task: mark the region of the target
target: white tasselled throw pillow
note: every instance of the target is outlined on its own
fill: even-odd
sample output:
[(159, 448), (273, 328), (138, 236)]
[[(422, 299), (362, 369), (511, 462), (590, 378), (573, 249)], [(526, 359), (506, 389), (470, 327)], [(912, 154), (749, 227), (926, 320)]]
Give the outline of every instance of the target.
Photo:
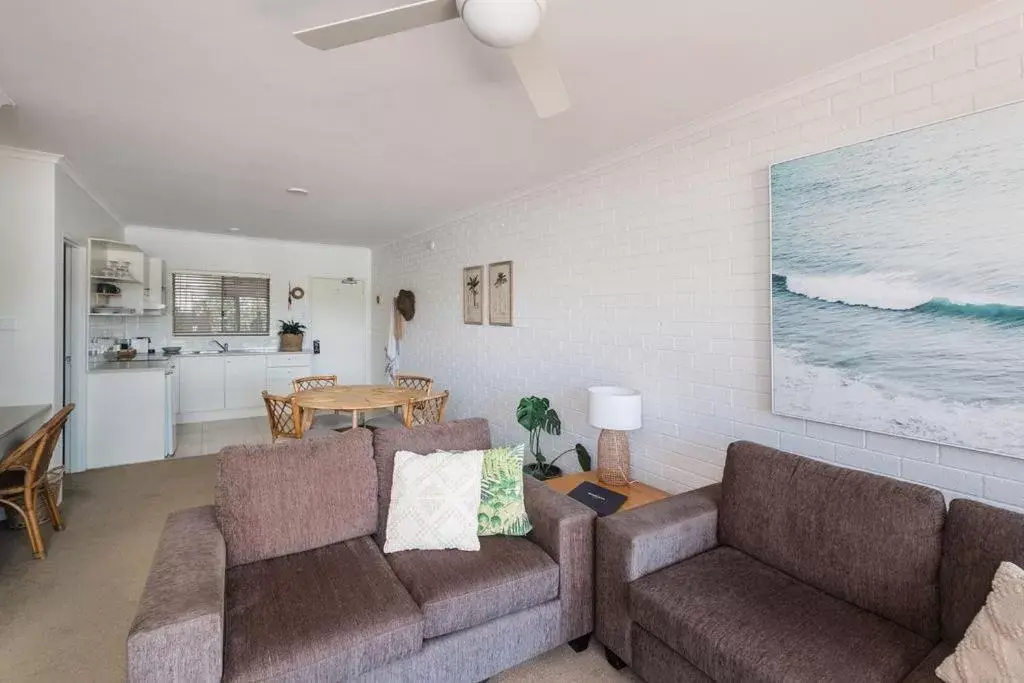
[(1024, 570), (1009, 562), (1002, 562), (997, 570), (986, 603), (970, 625), (955, 651), (936, 669), (936, 675), (947, 683), (963, 683), (1024, 681)]
[(422, 455), (400, 450), (395, 456), (391, 499), (386, 528), (385, 553), (416, 549), (423, 550), (454, 549), (477, 552), (480, 548), (477, 532), (481, 493), (483, 451), (452, 453), (443, 452)]

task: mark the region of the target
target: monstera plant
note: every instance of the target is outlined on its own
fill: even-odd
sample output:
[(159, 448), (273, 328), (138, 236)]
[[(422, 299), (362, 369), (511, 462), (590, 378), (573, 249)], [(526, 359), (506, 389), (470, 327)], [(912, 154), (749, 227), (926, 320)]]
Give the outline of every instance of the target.
[(592, 462), (590, 454), (582, 444), (578, 443), (573, 447), (564, 451), (550, 460), (543, 455), (541, 447), (541, 436), (545, 433), (556, 436), (561, 435), (561, 421), (557, 413), (550, 405), (550, 399), (533, 396), (522, 398), (516, 410), (516, 420), (530, 434), (528, 447), (536, 462), (524, 465), (524, 472), (538, 479), (545, 480), (561, 476), (562, 470), (554, 465), (562, 456), (575, 451), (582, 471), (590, 471)]

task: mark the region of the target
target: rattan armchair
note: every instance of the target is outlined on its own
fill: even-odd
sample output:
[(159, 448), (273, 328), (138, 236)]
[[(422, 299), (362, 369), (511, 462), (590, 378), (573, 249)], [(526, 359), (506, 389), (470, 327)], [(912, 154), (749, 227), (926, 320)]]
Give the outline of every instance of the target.
[(333, 387), (338, 385), (338, 379), (337, 375), (313, 375), (305, 377), (297, 378), (292, 380), (293, 389), (295, 392)]
[(443, 393), (412, 400), (406, 404), (403, 415), (403, 422), (406, 428), (411, 428), (419, 425), (439, 423), (443, 422), (444, 414), (449, 397), (449, 391)]
[(410, 389), (424, 392), (429, 394), (432, 388), (433, 382), (432, 378), (423, 376), (407, 374), (397, 374), (394, 379), (394, 384), (396, 388)]
[(293, 398), (272, 395), (263, 390), (262, 395), (266, 407), (272, 440), (275, 444), (279, 438), (301, 439), (303, 434), (303, 426), (301, 418), (302, 412), (294, 403)]
[[(344, 411), (336, 410), (331, 413), (316, 415), (317, 411), (313, 411), (313, 418), (306, 424), (306, 429), (313, 427), (334, 430), (343, 429), (351, 420), (351, 414)], [(294, 392), (329, 388), (338, 386), (338, 375), (314, 375), (293, 379), (292, 383)]]
[(62, 516), (57, 503), (57, 492), (53, 490), (47, 475), (55, 447), (61, 436), (65, 423), (76, 405), (70, 404), (61, 409), (30, 437), (0, 461), (0, 504), (17, 512), (23, 518), (34, 557), (42, 560), (45, 556), (45, 549), (36, 511), (38, 495), (42, 493), (49, 512), (52, 525), (57, 532), (65, 528)]

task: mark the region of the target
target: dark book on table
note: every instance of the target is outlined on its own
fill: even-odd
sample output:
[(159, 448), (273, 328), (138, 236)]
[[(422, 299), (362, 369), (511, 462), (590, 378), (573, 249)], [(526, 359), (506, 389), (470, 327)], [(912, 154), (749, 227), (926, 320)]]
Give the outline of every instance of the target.
[(595, 511), (600, 518), (618, 511), (627, 500), (626, 496), (615, 492), (590, 482), (584, 482), (567, 494), (572, 498), (586, 505)]

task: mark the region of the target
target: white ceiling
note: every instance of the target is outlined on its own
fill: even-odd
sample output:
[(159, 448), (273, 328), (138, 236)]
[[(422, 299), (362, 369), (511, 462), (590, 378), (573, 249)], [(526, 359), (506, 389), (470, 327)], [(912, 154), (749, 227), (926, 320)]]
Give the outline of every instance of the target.
[[(474, 42), (458, 20), (325, 53), (306, 47), (290, 36), (293, 30), (402, 4), (402, 0), (221, 0), (201, 2), (142, 0), (0, 0), (0, 85), (19, 105), (0, 110), (0, 142), (63, 154), (125, 222), (215, 232), (236, 228), (248, 235), (351, 244), (376, 245), (425, 228), (521, 188), (542, 183), (665, 130), (985, 3), (971, 0), (550, 0), (544, 33), (571, 93), (573, 110), (552, 120), (538, 120), (506, 57)], [(311, 196), (301, 199), (284, 193), (287, 186), (307, 186)]]

